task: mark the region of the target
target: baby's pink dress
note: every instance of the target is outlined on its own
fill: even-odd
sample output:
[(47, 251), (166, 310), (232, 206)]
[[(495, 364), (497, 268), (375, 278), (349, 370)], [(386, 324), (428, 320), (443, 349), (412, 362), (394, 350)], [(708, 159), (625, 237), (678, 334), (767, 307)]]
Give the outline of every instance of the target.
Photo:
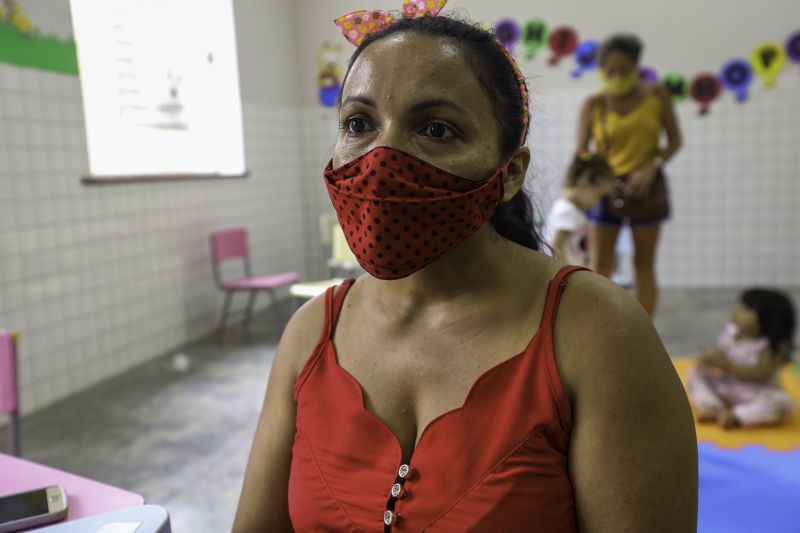
[[(777, 422), (788, 415), (793, 408), (794, 402), (790, 395), (781, 388), (777, 373), (768, 379), (760, 382), (742, 380), (722, 370), (701, 365), (693, 369), (689, 374), (687, 379), (690, 397), (695, 405), (701, 409), (711, 409), (730, 408), (741, 424), (746, 426), (770, 424)], [(763, 337), (735, 340), (739, 329), (733, 324), (727, 324), (719, 338), (718, 345), (730, 362), (742, 367), (752, 367), (757, 365), (761, 354), (769, 345), (768, 339)]]

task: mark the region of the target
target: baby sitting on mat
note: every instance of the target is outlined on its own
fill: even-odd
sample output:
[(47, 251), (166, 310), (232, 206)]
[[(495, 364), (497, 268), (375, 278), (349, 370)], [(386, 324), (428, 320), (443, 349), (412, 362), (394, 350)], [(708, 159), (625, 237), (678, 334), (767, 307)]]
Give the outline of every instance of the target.
[(794, 403), (790, 395), (781, 387), (778, 375), (780, 368), (791, 361), (792, 342), (795, 326), (795, 310), (789, 298), (781, 292), (761, 289), (750, 289), (741, 294), (740, 302), (720, 336), (717, 347), (713, 349), (701, 349), (699, 365), (690, 372), (687, 379), (689, 392), (699, 422), (715, 421), (725, 429), (740, 426), (753, 426), (779, 423), (791, 413)]

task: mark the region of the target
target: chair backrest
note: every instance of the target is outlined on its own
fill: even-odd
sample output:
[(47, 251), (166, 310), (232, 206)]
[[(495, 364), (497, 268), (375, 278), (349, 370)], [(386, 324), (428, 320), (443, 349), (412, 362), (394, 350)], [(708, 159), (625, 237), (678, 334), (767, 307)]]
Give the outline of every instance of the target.
[(318, 221), (320, 233), (320, 238), (323, 246), (327, 247), (331, 245), (331, 232), (333, 228), (339, 226), (338, 220), (335, 213), (331, 212), (326, 212), (318, 216)]
[(353, 264), (358, 265), (357, 259), (351, 250), (346, 240), (344, 232), (337, 222), (337, 224), (331, 228), (331, 259), (336, 262), (342, 264), (352, 263)]
[(247, 230), (243, 227), (238, 227), (215, 231), (211, 233), (210, 238), (212, 257), (212, 261), (216, 264), (220, 263), (228, 259), (236, 258), (249, 259), (249, 252), (247, 240)]
[(13, 334), (9, 331), (0, 329), (0, 412), (9, 414), (17, 411), (18, 405), (18, 398), (16, 364), (15, 345)]

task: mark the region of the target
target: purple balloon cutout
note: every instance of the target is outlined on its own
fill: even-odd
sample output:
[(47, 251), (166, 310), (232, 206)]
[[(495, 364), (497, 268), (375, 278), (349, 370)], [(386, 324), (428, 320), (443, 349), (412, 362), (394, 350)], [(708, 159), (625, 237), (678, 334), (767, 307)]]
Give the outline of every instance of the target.
[(800, 30), (790, 35), (786, 42), (786, 46), (785, 46), (788, 58), (794, 62), (800, 63)]
[(513, 48), (515, 43), (519, 40), (520, 32), (520, 28), (517, 22), (512, 19), (503, 19), (495, 24), (494, 29), (494, 33), (509, 52), (513, 54)]
[(658, 84), (659, 78), (657, 71), (651, 67), (641, 67), (639, 71), (640, 73), (640, 79), (648, 83), (653, 84)]

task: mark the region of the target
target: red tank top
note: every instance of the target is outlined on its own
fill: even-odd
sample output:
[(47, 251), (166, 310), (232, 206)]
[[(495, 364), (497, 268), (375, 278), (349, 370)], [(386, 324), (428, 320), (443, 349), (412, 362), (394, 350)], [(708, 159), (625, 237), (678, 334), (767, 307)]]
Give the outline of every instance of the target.
[(332, 340), (340, 310), (352, 280), (335, 293), (327, 291), (325, 326), (319, 342), (293, 387), (296, 404), (296, 427), (288, 491), (290, 516), (295, 532), (400, 531), (463, 532), (467, 531), (567, 533), (577, 531), (573, 494), (567, 459), (572, 421), (569, 403), (557, 371), (553, 347), (553, 329), (557, 306), (568, 276), (581, 267), (563, 267), (550, 283), (540, 327), (524, 351), (484, 372), (474, 383), (463, 405), (434, 419), (424, 430), (407, 466), (401, 463), (401, 446), (389, 427), (364, 407), (362, 386), (339, 365)]

